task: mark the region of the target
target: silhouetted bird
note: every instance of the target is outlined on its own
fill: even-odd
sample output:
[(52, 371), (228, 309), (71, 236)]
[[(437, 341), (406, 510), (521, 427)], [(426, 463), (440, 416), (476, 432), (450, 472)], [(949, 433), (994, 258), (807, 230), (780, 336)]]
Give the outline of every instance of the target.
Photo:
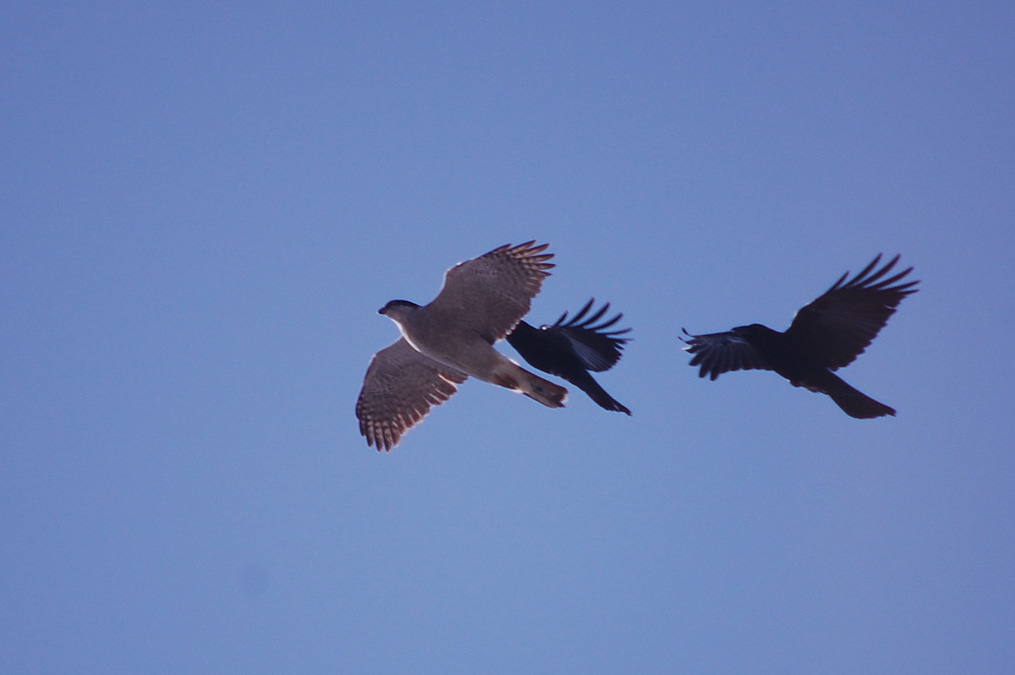
[(899, 283), (913, 267), (884, 279), (899, 259), (898, 254), (879, 270), (874, 271), (881, 258), (880, 253), (864, 270), (847, 282), (848, 272), (821, 296), (798, 311), (789, 328), (783, 333), (758, 324), (737, 327), (728, 332), (700, 335), (688, 335), (686, 351), (694, 355), (689, 365), (700, 365), (699, 376), (713, 379), (728, 371), (758, 369), (773, 370), (797, 386), (829, 395), (841, 409), (854, 418), (873, 418), (897, 413), (894, 409), (863, 394), (831, 372), (852, 362), (876, 337), (903, 298), (915, 292), (918, 281)]
[(607, 330), (618, 322), (624, 315), (618, 313), (613, 318), (593, 326), (609, 310), (609, 303), (587, 318), (585, 316), (593, 305), (594, 299), (590, 299), (573, 318), (567, 321), (567, 311), (552, 325), (543, 325), (537, 329), (522, 320), (506, 339), (531, 366), (548, 373), (561, 377), (586, 392), (593, 401), (605, 409), (631, 414), (629, 409), (611, 397), (587, 371), (599, 372), (606, 371), (615, 365), (621, 357), (621, 351), (629, 338), (619, 337), (631, 329)]

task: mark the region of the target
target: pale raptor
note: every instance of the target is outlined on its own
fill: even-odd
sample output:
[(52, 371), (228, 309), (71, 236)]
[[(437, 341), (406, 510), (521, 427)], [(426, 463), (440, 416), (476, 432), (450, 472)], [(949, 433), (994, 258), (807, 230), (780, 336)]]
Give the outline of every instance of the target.
[(553, 254), (544, 252), (549, 245), (531, 241), (515, 246), (505, 245), (448, 269), (439, 295), (423, 307), (407, 300), (391, 300), (378, 312), (395, 321), (403, 337), (372, 357), (356, 407), (356, 417), (368, 444), (387, 451), (397, 445), (402, 435), (422, 420), (432, 406), (445, 402), (469, 376), (520, 392), (550, 408), (563, 407), (568, 390), (525, 370), (494, 349), (492, 345), (509, 334), (529, 310), (531, 299), (539, 292), (543, 279), (549, 275)]

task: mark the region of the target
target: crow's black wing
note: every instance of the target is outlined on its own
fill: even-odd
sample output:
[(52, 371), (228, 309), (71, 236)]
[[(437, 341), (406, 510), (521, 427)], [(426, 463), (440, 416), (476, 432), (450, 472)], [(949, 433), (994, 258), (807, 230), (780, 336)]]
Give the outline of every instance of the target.
[(885, 278), (899, 259), (898, 254), (882, 267), (875, 270), (881, 258), (879, 253), (872, 262), (848, 282), (848, 272), (822, 295), (798, 311), (786, 335), (795, 343), (823, 360), (823, 365), (833, 370), (847, 365), (866, 349), (886, 323), (904, 297), (917, 291), (916, 280), (899, 283), (913, 268), (908, 268), (892, 276)]
[(689, 365), (694, 366), (700, 365), (699, 377), (709, 376), (711, 380), (715, 380), (722, 373), (739, 370), (772, 369), (744, 336), (731, 331), (711, 334), (692, 335), (683, 329), (684, 334), (690, 339), (679, 338), (688, 345), (685, 350), (693, 355)]
[(550, 335), (559, 335), (566, 339), (574, 353), (579, 358), (586, 369), (595, 372), (605, 371), (613, 367), (621, 357), (623, 348), (630, 338), (620, 336), (630, 332), (630, 328), (615, 330), (607, 330), (614, 326), (622, 317), (622, 313), (596, 324), (608, 310), (610, 306), (608, 302), (586, 319), (585, 317), (595, 301), (591, 299), (568, 321), (566, 312), (552, 325), (540, 327), (542, 331)]

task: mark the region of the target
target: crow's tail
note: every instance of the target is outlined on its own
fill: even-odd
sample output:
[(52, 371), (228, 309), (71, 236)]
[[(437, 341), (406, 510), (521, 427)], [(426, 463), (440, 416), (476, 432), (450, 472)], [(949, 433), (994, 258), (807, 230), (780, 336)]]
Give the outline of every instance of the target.
[(604, 409), (611, 411), (621, 412), (630, 416), (631, 412), (628, 408), (616, 400), (606, 392), (592, 376), (582, 371), (582, 377), (572, 377), (567, 380), (581, 389), (597, 404)]
[(896, 414), (896, 410), (862, 393), (831, 372), (827, 372), (821, 377), (819, 382), (810, 382), (805, 385), (812, 389), (829, 395), (836, 404), (848, 415), (855, 418), (866, 419)]

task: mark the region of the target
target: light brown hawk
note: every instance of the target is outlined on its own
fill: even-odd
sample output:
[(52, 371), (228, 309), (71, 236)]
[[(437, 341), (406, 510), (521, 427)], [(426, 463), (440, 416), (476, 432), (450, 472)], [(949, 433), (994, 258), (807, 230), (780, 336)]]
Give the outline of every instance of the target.
[(543, 280), (554, 265), (548, 262), (554, 255), (544, 252), (548, 245), (530, 241), (517, 246), (505, 245), (446, 270), (442, 290), (433, 301), (423, 306), (404, 300), (391, 300), (379, 311), (398, 325), (402, 338), (375, 355), (368, 369), (356, 407), (361, 432), (369, 444), (385, 451), (395, 447), (403, 434), (422, 420), (432, 406), (445, 402), (469, 376), (520, 392), (549, 407), (563, 407), (567, 390), (522, 368), (495, 350), (492, 345), (510, 333), (529, 310), (531, 300), (539, 291)]

